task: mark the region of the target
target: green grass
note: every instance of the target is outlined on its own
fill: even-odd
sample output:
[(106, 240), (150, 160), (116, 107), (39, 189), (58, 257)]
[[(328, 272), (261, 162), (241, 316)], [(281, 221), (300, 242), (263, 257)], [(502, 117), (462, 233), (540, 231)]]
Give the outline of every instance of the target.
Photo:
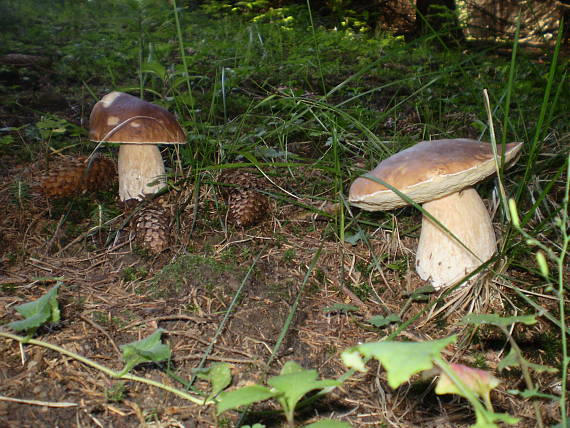
[[(440, 49), (422, 38), (410, 43), (390, 35), (370, 35), (324, 27), (325, 22), (303, 7), (249, 15), (227, 12), (221, 3), (208, 2), (209, 9), (190, 9), (181, 3), (148, 0), (124, 2), (114, 1), (51, 3), (38, 7), (33, 0), (22, 0), (5, 9), (6, 22), (30, 22), (0, 34), (0, 53), (17, 52), (46, 55), (54, 59), (52, 79), (71, 98), (83, 94), (92, 102), (110, 90), (127, 90), (175, 111), (187, 132), (189, 144), (168, 152), (173, 182), (182, 178), (199, 186), (210, 186), (216, 171), (237, 164), (253, 166), (268, 175), (302, 181), (305, 170), (318, 171), (320, 180), (308, 179), (305, 189), (273, 195), (279, 203), (303, 204), (296, 197), (316, 202), (331, 201), (345, 208), (330, 216), (322, 240), (341, 242), (357, 234), (368, 248), (374, 228), (393, 229), (393, 216), (409, 217), (416, 214), (411, 209), (371, 215), (348, 207), (345, 196), (349, 182), (384, 158), (421, 140), (465, 136), (496, 142), (525, 141), (524, 154), (518, 163), (500, 177), (508, 197), (514, 197), (521, 215), (520, 227), (511, 227), (506, 200), (502, 198), (495, 220), (503, 224), (497, 272), (519, 289), (519, 300), (534, 310), (546, 309), (524, 292), (530, 289), (561, 297), (569, 291), (561, 267), (568, 250), (567, 236), (559, 224), (565, 218), (563, 199), (568, 197), (568, 149), (570, 143), (568, 59), (560, 55), (559, 46), (546, 49), (540, 60), (514, 43), (506, 57), (492, 49)], [(23, 88), (0, 86), (0, 96), (7, 96), (13, 111), (23, 111), (37, 119), (10, 133), (11, 139), (0, 133), (0, 153), (14, 153), (20, 140), (31, 142), (24, 148), (26, 159), (35, 160), (57, 150), (89, 151), (93, 146), (69, 142), (82, 136), (81, 129), (65, 119), (31, 111), (14, 96)], [(151, 287), (164, 283), (179, 291), (188, 272), (203, 271), (217, 278), (236, 268), (233, 264), (193, 255), (178, 259), (156, 275)], [(395, 260), (372, 254), (373, 264), (356, 268), (368, 277), (377, 268), (405, 271), (405, 259)], [(553, 251), (547, 262), (552, 274), (544, 280), (534, 261), (538, 241)], [(565, 330), (563, 298), (558, 309), (547, 318), (556, 328)], [(133, 268), (122, 272), (124, 280), (140, 280), (147, 272)], [(296, 143), (310, 141), (310, 155), (290, 151)], [(495, 183), (488, 182), (479, 187), (484, 197), (491, 197)], [(413, 221), (401, 220), (406, 225), (403, 235), (416, 236)], [(297, 258), (294, 250), (286, 250), (282, 261), (290, 265)], [(364, 288), (355, 291), (363, 300), (374, 295)], [(324, 273), (317, 266), (314, 276), (324, 281)], [(505, 267), (525, 277), (517, 281)], [(489, 95), (488, 112), (482, 92), (485, 88)], [(211, 278), (201, 278), (208, 289)], [(486, 364), (477, 358), (477, 366)]]

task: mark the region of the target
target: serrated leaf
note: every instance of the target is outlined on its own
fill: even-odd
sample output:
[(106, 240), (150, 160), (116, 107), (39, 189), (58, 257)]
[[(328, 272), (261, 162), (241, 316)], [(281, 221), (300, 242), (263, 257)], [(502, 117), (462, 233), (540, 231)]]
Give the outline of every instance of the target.
[(368, 323), (376, 327), (383, 327), (388, 325), (392, 323), (401, 322), (401, 317), (397, 314), (393, 313), (385, 317), (380, 315), (374, 316), (367, 320)]
[(511, 325), (519, 322), (527, 325), (531, 325), (537, 323), (536, 316), (538, 315), (526, 315), (522, 316), (502, 317), (498, 315), (494, 314), (469, 314), (463, 318), (462, 323), (469, 324), (477, 325), (488, 324), (497, 326), (502, 327), (508, 327)]
[(266, 387), (261, 385), (251, 385), (235, 390), (222, 392), (217, 398), (217, 413), (218, 415), (230, 409), (236, 409), (242, 406), (245, 406), (257, 402), (264, 401), (277, 395), (277, 393)]
[[(372, 357), (381, 362), (387, 372), (388, 383), (392, 388), (396, 388), (408, 380), (414, 374), (433, 368), (433, 358), (440, 355), (441, 351), (447, 346), (456, 341), (456, 335), (450, 337), (438, 340), (423, 342), (400, 342), (388, 341), (363, 344), (349, 349), (349, 352), (357, 351), (365, 357)], [(350, 360), (354, 361), (354, 356), (350, 356)], [(343, 352), (343, 362), (345, 360)]]
[(359, 309), (357, 306), (348, 304), (341, 303), (337, 303), (333, 305), (332, 306), (326, 307), (322, 310), (326, 313), (333, 312), (354, 312), (358, 310)]
[(161, 335), (164, 330), (162, 329), (158, 329), (152, 334), (143, 339), (120, 346), (123, 353), (122, 357), (125, 362), (125, 367), (122, 372), (127, 372), (138, 364), (148, 362), (158, 362), (168, 360), (171, 355), (171, 351), (168, 345), (161, 343)]
[(315, 369), (308, 370), (302, 369), (296, 362), (286, 367), (284, 366), (283, 374), (269, 378), (267, 383), (280, 393), (279, 395), (285, 404), (283, 407), (286, 412), (293, 412), (297, 403), (304, 395), (313, 390), (326, 388), (327, 387), (340, 385), (340, 382), (335, 380), (317, 380), (318, 375)]
[(230, 385), (232, 378), (229, 364), (225, 363), (213, 363), (209, 368), (200, 369), (195, 371), (197, 377), (208, 381), (211, 385), (211, 391), (208, 397), (210, 399), (218, 394)]
[(15, 321), (8, 324), (9, 327), (16, 331), (33, 331), (46, 322), (58, 322), (60, 319), (60, 312), (57, 300), (57, 292), (62, 282), (58, 282), (57, 284), (37, 300), (14, 307), (16, 311), (26, 318), (23, 320)]
[(325, 419), (305, 426), (302, 428), (351, 428), (351, 425), (345, 422), (329, 419)]

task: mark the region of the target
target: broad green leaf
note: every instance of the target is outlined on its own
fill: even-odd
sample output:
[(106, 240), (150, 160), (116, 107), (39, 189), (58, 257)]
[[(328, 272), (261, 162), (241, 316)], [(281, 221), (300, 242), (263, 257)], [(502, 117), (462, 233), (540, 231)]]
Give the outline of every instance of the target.
[(141, 363), (148, 362), (158, 362), (170, 359), (171, 351), (169, 347), (161, 342), (161, 335), (164, 330), (163, 329), (159, 329), (149, 336), (143, 339), (123, 345), (120, 347), (123, 353), (122, 357), (125, 362), (125, 368), (123, 369), (123, 373), (127, 372), (135, 366)]
[(285, 363), (282, 368), (280, 372), (280, 375), (284, 375), (303, 372), (304, 371), (303, 367), (294, 361), (290, 360)]
[(214, 397), (230, 385), (232, 378), (229, 364), (225, 363), (213, 363), (210, 367), (196, 370), (195, 373), (200, 378), (209, 381), (211, 385), (211, 391), (208, 399)]
[(26, 318), (23, 320), (15, 321), (8, 324), (9, 327), (16, 331), (21, 331), (23, 330), (32, 332), (46, 322), (58, 322), (60, 319), (60, 313), (57, 300), (57, 292), (62, 282), (58, 282), (55, 286), (51, 288), (48, 292), (38, 299), (15, 307), (16, 311)]
[[(495, 377), (486, 371), (459, 364), (451, 363), (449, 366), (465, 387), (478, 396), (484, 399), (486, 403), (490, 403), (490, 391), (499, 385), (500, 381)], [(455, 394), (463, 396), (462, 392), (454, 382), (448, 377), (446, 373), (441, 373), (435, 389), (436, 394)]]
[(380, 361), (386, 370), (387, 374), (388, 383), (392, 388), (396, 388), (408, 380), (414, 374), (433, 368), (433, 358), (440, 355), (441, 351), (447, 346), (456, 341), (456, 335), (443, 339), (425, 342), (396, 342), (390, 341), (369, 343), (350, 348), (346, 357), (344, 351), (342, 357), (344, 362), (355, 362), (357, 364), (349, 367), (357, 368), (363, 363), (357, 361), (352, 353), (356, 352), (361, 353), (365, 357), (372, 357)]
[(501, 327), (507, 327), (513, 324), (518, 323), (523, 323), (527, 325), (531, 325), (537, 323), (536, 316), (538, 315), (513, 316), (511, 317), (501, 317), (495, 314), (469, 314), (463, 318), (462, 322), (466, 324), (480, 325), (485, 324), (489, 324)]
[(278, 394), (267, 387), (260, 385), (251, 385), (236, 390), (228, 391), (223, 391), (217, 398), (217, 413), (218, 415), (228, 410), (237, 408), (257, 402), (263, 401), (276, 396)]
[(401, 318), (398, 314), (392, 313), (385, 317), (380, 315), (374, 316), (367, 320), (368, 323), (376, 327), (383, 327), (393, 323), (401, 322)]
[(318, 375), (316, 370), (307, 370), (295, 371), (299, 366), (295, 363), (296, 367), (290, 365), (288, 370), (283, 374), (269, 378), (267, 383), (280, 393), (280, 397), (284, 400), (285, 406), (284, 410), (287, 412), (293, 411), (297, 403), (304, 395), (313, 390), (326, 388), (327, 387), (340, 385), (340, 382), (333, 380), (317, 380)]
[(351, 425), (345, 422), (334, 420), (329, 419), (325, 419), (305, 426), (302, 428), (351, 428)]
[(358, 371), (365, 372), (367, 371), (367, 369), (359, 351), (353, 348), (343, 351), (341, 355), (341, 358), (344, 364), (348, 367), (354, 369)]
[(266, 428), (266, 426), (262, 424), (257, 423), (252, 426), (250, 425), (242, 425), (242, 427), (240, 428)]

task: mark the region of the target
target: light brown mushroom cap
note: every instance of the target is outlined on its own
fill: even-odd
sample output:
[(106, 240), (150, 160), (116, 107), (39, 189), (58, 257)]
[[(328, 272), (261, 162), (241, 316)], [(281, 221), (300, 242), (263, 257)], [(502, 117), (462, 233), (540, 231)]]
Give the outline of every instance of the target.
[[(457, 192), (464, 188), (471, 186), (496, 172), (496, 167), (491, 144), (470, 139), (441, 139), (443, 140), (424, 141), (398, 153), (383, 161), (368, 174), (384, 181), (397, 189), (419, 204)], [(406, 205), (408, 203), (385, 186), (362, 175), (352, 183), (349, 193), (349, 203), (368, 211), (388, 210)], [(506, 143), (505, 152), (505, 165), (518, 155), (522, 147), (522, 143)], [(497, 146), (498, 153), (501, 154), (501, 147)]]
[(89, 137), (92, 141), (101, 142), (109, 142), (125, 144), (186, 144), (186, 135), (176, 120), (174, 115), (162, 107), (122, 92), (111, 92), (103, 97), (93, 108), (90, 117), (90, 128)]

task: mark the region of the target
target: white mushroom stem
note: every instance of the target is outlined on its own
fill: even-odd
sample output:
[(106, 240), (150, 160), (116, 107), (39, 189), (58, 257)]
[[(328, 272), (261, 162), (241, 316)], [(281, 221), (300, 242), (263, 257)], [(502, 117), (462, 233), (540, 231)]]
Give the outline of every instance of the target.
[(439, 289), (453, 284), (475, 270), (482, 264), (491, 258), (496, 250), (496, 242), (495, 235), (487, 209), (476, 191), (470, 187), (461, 191), (423, 204), (423, 209), (428, 212), (443, 225), (469, 249), (472, 253), (468, 251), (434, 222), (424, 215), (422, 221), (422, 229), (416, 256), (416, 270), (421, 278), (430, 281), (434, 288)]
[(147, 195), (155, 193), (166, 186), (165, 173), (165, 169), (161, 154), (157, 146), (150, 144), (122, 144), (119, 150), (118, 163), (119, 187), (119, 193), (121, 201), (132, 199), (142, 200)]

